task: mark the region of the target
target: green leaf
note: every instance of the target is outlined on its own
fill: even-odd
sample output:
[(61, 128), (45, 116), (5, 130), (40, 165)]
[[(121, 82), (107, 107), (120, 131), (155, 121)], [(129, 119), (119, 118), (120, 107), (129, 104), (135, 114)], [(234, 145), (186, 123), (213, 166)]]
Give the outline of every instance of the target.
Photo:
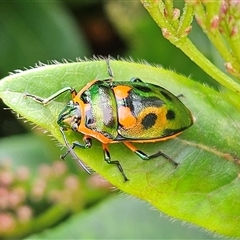
[(80, 30), (76, 25), (71, 15), (62, 1), (2, 1), (0, 11), (0, 26), (1, 32), (0, 43), (1, 47), (0, 64), (1, 72), (8, 72), (15, 68), (22, 68), (38, 61), (46, 61), (49, 59), (55, 59), (60, 60), (64, 58), (68, 59), (73, 59), (80, 55), (86, 55), (90, 52), (82, 34)]
[[(38, 166), (44, 161), (48, 163), (52, 162), (52, 160), (56, 158), (56, 155), (59, 149), (53, 149), (55, 143), (48, 141), (44, 138), (34, 134), (22, 134), (20, 135), (12, 136), (0, 139), (0, 162), (5, 162), (3, 161), (9, 160), (13, 163), (13, 167), (16, 169), (23, 165), (27, 165), (32, 171), (36, 171)], [(32, 146), (28, 148), (27, 146)]]
[(118, 195), (109, 199), (109, 198), (92, 208), (75, 215), (63, 223), (54, 228), (52, 228), (38, 234), (32, 235), (25, 239), (105, 239), (214, 239), (214, 237), (205, 232), (195, 228), (190, 228), (186, 225), (182, 225), (180, 221), (171, 222), (164, 216), (159, 216), (159, 212), (151, 210), (147, 204), (139, 200), (130, 198), (122, 195)]
[[(165, 5), (163, 1), (141, 0), (143, 5), (152, 17), (157, 24), (161, 29), (165, 38), (166, 38), (173, 44), (180, 49), (193, 61), (214, 79), (221, 84), (221, 85), (237, 94), (240, 94), (240, 85), (221, 71), (207, 59), (203, 55), (196, 47), (186, 36), (190, 29), (186, 29), (186, 35), (178, 36), (178, 29), (174, 28), (165, 17), (169, 14), (164, 14), (166, 10)], [(186, 0), (185, 9), (188, 5), (189, 13), (188, 11), (189, 16), (185, 16), (186, 11), (181, 17), (188, 18), (192, 18), (192, 14), (191, 5), (195, 5), (193, 1), (189, 1), (189, 5)], [(215, 7), (219, 7), (219, 3), (215, 0), (216, 4), (213, 2), (212, 6), (216, 5)], [(182, 27), (180, 21), (178, 27)], [(189, 24), (191, 22), (187, 21)], [(218, 44), (221, 42), (219, 40)]]
[[(174, 168), (169, 162), (162, 158), (153, 159), (149, 161), (143, 161), (121, 144), (111, 144), (110, 149), (112, 158), (119, 160), (130, 181), (124, 182), (116, 166), (110, 165), (103, 161), (101, 144), (97, 140), (93, 141), (93, 147), (89, 150), (82, 150), (76, 149), (76, 152), (83, 161), (94, 170), (102, 175), (121, 190), (148, 201), (163, 212), (174, 217), (199, 225), (217, 233), (231, 236), (240, 237), (239, 222), (240, 222), (239, 159), (240, 152), (239, 145), (239, 139), (240, 117), (239, 112), (240, 104), (239, 97), (231, 93), (223, 94), (170, 71), (142, 64), (120, 61), (110, 61), (116, 81), (128, 81), (133, 77), (139, 77), (144, 81), (154, 83), (162, 86), (176, 95), (183, 94), (185, 98), (181, 99), (191, 111), (196, 119), (194, 125), (177, 138), (163, 142), (136, 144), (143, 151), (150, 154), (161, 150), (180, 164), (178, 168)], [(48, 105), (44, 106), (24, 96), (25, 91), (43, 97), (47, 97), (61, 89), (68, 86), (73, 87), (78, 91), (84, 87), (86, 83), (94, 79), (104, 79), (109, 78), (105, 61), (89, 61), (75, 63), (59, 64), (40, 67), (9, 76), (0, 82), (0, 96), (7, 105), (29, 120), (49, 130), (53, 136), (63, 143), (63, 140), (56, 122), (58, 115), (65, 105), (72, 97), (67, 93), (59, 97)], [(81, 141), (83, 135), (69, 131), (66, 134), (69, 142), (76, 140)]]

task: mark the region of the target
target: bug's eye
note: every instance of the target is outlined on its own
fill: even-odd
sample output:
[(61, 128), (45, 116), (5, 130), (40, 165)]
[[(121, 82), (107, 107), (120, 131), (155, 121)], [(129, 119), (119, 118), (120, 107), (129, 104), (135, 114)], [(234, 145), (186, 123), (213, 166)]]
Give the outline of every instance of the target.
[[(74, 132), (76, 128), (78, 128), (79, 123), (80, 125), (81, 117), (81, 112), (78, 104), (76, 104), (71, 101), (69, 103), (63, 110), (59, 115), (58, 121), (57, 122), (62, 128), (68, 130), (66, 129), (70, 129), (69, 128), (74, 130)], [(74, 126), (76, 125), (77, 127)]]

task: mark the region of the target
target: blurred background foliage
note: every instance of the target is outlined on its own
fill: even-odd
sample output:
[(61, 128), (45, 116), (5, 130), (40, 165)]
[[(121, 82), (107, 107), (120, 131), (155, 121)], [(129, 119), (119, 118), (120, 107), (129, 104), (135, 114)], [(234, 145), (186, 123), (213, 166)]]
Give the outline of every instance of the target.
[[(115, 193), (109, 184), (96, 175), (89, 176), (78, 168), (73, 161), (60, 162), (57, 158), (62, 151), (52, 139), (40, 130), (15, 117), (1, 102), (0, 107), (0, 233), (0, 239), (9, 238), (23, 238), (35, 233), (34, 238), (96, 238), (146, 238), (203, 239), (212, 237), (196, 228), (188, 228), (177, 221), (172, 223), (166, 218), (160, 217), (158, 211), (151, 211), (149, 206), (139, 201)], [(145, 60), (149, 63), (154, 63), (192, 78), (203, 83), (216, 87), (211, 79), (178, 49), (163, 38), (160, 30), (142, 6), (139, 1), (82, 1), (2, 1), (0, 7), (0, 78), (4, 77), (15, 70), (34, 67), (38, 62), (49, 63), (53, 60), (57, 61), (90, 58), (95, 55), (119, 57), (139, 61)], [(198, 26), (194, 23), (190, 38), (212, 62), (219, 66), (220, 60), (218, 55), (212, 48), (209, 42)], [(177, 7), (181, 7), (182, 1), (176, 1)]]

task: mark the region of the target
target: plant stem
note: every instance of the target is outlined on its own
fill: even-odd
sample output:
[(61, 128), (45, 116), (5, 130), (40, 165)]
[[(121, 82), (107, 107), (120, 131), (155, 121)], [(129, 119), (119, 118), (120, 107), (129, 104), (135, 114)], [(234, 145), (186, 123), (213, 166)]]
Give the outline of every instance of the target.
[[(240, 95), (240, 85), (233, 80), (221, 71), (207, 59), (204, 56), (194, 45), (188, 38), (184, 36), (178, 35), (177, 30), (178, 29), (174, 29), (173, 25), (170, 25), (169, 21), (165, 18), (164, 13), (165, 6), (163, 1), (159, 0), (160, 1), (150, 0), (140, 0), (149, 13), (158, 25), (162, 30), (164, 36), (173, 44), (179, 48), (193, 61), (214, 79), (220, 83), (223, 86)], [(188, 9), (189, 14), (193, 12)], [(181, 29), (181, 33), (184, 31)]]

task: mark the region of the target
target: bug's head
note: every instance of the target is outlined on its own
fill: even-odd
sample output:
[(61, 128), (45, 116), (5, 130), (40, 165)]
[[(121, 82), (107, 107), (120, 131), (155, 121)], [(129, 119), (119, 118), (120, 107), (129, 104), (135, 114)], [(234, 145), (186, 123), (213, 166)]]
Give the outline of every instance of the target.
[(81, 120), (81, 114), (80, 109), (78, 104), (74, 103), (72, 102), (74, 101), (70, 101), (62, 111), (59, 115), (57, 122), (60, 127), (64, 130), (66, 130), (70, 129), (74, 131), (78, 131), (78, 128), (80, 124)]

